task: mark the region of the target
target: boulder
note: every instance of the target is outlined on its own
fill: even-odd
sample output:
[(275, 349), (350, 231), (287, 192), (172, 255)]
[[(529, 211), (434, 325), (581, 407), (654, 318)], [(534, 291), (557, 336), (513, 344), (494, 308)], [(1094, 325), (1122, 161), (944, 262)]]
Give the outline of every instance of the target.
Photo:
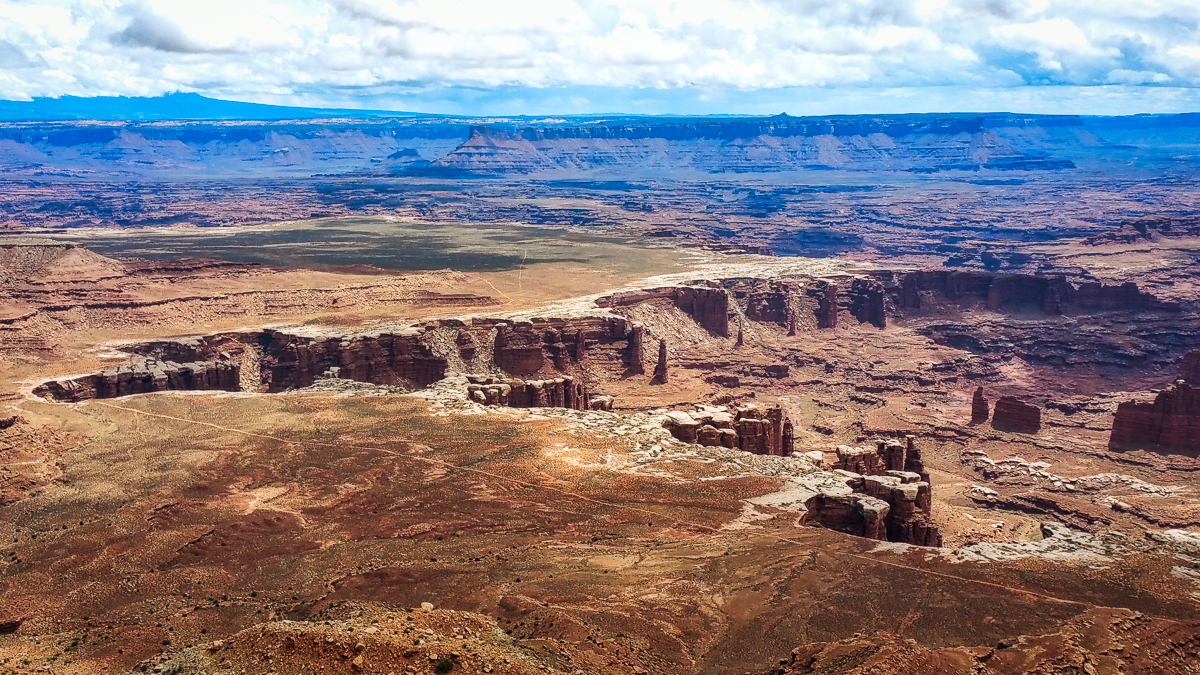
[(610, 411), (613, 409), (614, 397), (606, 395), (595, 395), (590, 398), (589, 403), (589, 409), (593, 410)]
[(718, 447), (722, 446), (723, 430), (717, 428), (707, 424), (700, 427), (697, 433), (697, 442), (702, 445), (707, 446)]
[(689, 443), (693, 443), (697, 442), (697, 435), (701, 425), (686, 412), (672, 411), (666, 414), (661, 425), (665, 428), (678, 440)]

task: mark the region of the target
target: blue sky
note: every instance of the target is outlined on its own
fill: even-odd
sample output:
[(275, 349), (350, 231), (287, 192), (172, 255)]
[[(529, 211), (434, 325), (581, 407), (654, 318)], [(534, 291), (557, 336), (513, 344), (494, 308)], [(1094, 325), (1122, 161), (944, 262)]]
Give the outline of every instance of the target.
[(1111, 114), (1200, 110), (1200, 0), (855, 0), (843, 1), (690, 0), (686, 2), (433, 0), (351, 0), (276, 2), (265, 0), (0, 0), (0, 98), (19, 100), (47, 96), (153, 95), (185, 90), (219, 98), (281, 104), (404, 110), (475, 115), (607, 113), (708, 113), (797, 114), (997, 110)]

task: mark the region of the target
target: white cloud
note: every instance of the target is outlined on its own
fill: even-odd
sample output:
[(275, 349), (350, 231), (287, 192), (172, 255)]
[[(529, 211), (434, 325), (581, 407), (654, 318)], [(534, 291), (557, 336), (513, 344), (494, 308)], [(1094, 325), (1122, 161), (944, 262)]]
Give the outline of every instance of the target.
[(1193, 0), (630, 0), (531, 0), (501, 3), (494, 0), (235, 0), (0, 0), (0, 96), (11, 98), (48, 95), (155, 94), (179, 89), (250, 98), (268, 92), (344, 99), (348, 90), (537, 87), (698, 88), (743, 91), (793, 87), (1006, 87), (1018, 84), (1200, 86), (1200, 3)]

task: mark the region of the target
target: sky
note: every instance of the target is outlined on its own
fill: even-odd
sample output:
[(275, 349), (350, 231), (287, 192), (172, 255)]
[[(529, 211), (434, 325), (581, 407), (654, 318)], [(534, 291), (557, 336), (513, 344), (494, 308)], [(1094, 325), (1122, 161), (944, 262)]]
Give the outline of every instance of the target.
[(471, 115), (534, 115), (626, 112), (648, 114), (814, 114), (1005, 110), (1035, 113), (1119, 114), (1200, 110), (1200, 0), (689, 0), (685, 1), (493, 0), (77, 0), (0, 0), (0, 98), (12, 100), (62, 96), (154, 96), (179, 90), (232, 100), (315, 107), (344, 107)]

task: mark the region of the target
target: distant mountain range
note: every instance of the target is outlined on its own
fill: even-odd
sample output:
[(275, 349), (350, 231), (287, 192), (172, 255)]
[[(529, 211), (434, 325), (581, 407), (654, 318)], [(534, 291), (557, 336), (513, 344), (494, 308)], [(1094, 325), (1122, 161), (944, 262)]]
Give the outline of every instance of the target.
[(1152, 171), (1165, 166), (1195, 166), (1200, 158), (1200, 113), (1106, 117), (996, 113), (947, 113), (899, 115), (638, 117), (625, 115), (478, 119), (396, 112), (294, 108), (214, 100), (194, 94), (174, 94), (157, 98), (43, 99), (25, 103), (0, 101), (0, 174), (80, 177), (157, 176), (162, 178), (304, 176), (316, 174), (378, 175), (491, 176), (518, 174), (677, 177), (711, 174), (749, 174), (812, 170), (934, 172), (956, 171), (997, 172), (1096, 170), (1109, 172)]

